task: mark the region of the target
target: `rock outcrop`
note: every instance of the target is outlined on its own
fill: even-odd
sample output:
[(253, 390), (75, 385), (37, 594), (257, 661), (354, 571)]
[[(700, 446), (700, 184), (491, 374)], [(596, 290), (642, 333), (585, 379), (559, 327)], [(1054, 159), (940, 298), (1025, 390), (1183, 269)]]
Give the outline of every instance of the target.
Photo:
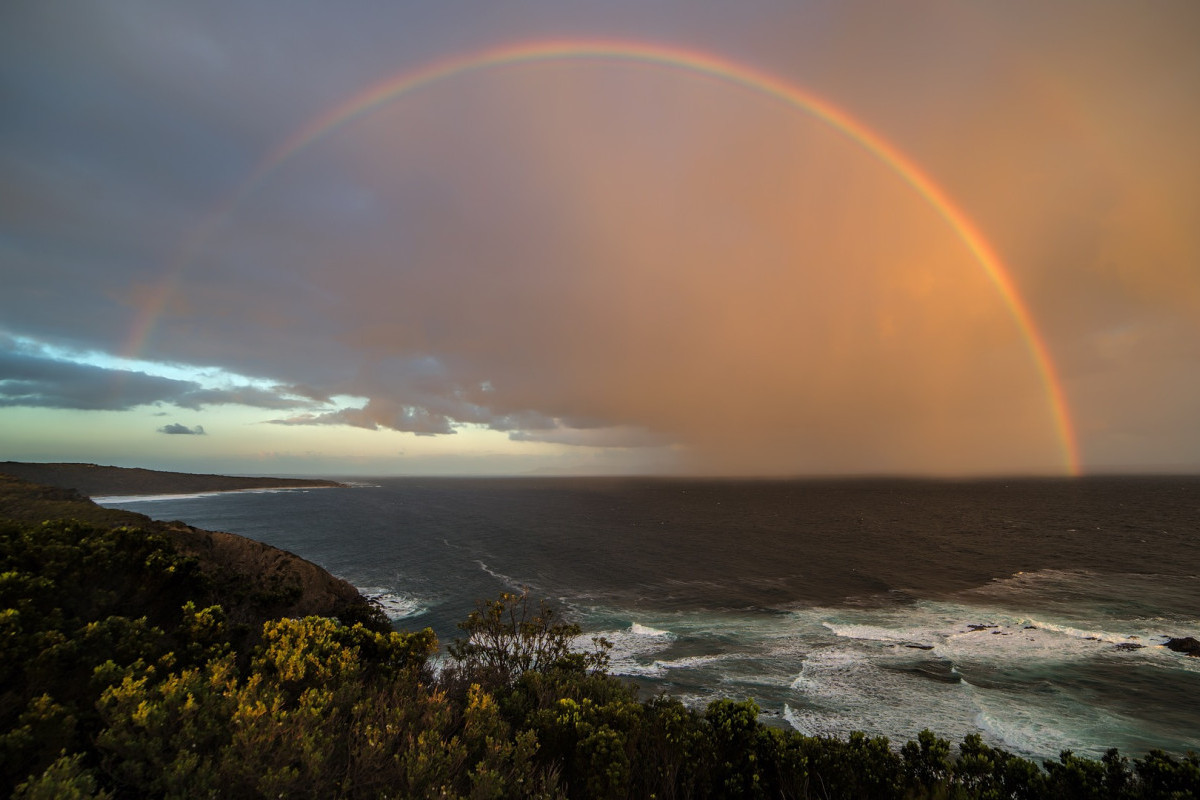
[(246, 605), (244, 614), (252, 618), (299, 617), (313, 615), (338, 617), (348, 621), (362, 621), (374, 606), (349, 583), (332, 575), (319, 566), (290, 552), (232, 533), (199, 529), (179, 522), (157, 523), (157, 530), (170, 537), (182, 552), (197, 558), (218, 600), (228, 607), (239, 608)]
[(1180, 638), (1172, 637), (1162, 645), (1173, 651), (1185, 654), (1192, 657), (1200, 657), (1200, 641), (1193, 637), (1186, 637)]

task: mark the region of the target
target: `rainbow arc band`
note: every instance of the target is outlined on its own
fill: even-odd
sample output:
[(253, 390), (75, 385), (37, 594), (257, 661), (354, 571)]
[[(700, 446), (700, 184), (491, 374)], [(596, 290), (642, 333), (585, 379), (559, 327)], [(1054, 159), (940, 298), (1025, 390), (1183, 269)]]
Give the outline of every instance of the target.
[(508, 45), (445, 59), (386, 78), (307, 122), (267, 155), (247, 177), (208, 216), (182, 246), (161, 284), (156, 288), (133, 327), (126, 353), (140, 352), (183, 273), (247, 195), (283, 163), (342, 126), (409, 93), (467, 73), (507, 66), (564, 60), (625, 62), (702, 74), (765, 96), (819, 119), (851, 139), (896, 173), (944, 219), (994, 285), (1021, 333), (1044, 388), (1060, 448), (1064, 473), (1074, 476), (1080, 474), (1078, 448), (1063, 389), (1044, 340), (1001, 259), (965, 212), (917, 165), (870, 128), (826, 100), (770, 74), (712, 54), (656, 44), (625, 41), (579, 40), (556, 40)]

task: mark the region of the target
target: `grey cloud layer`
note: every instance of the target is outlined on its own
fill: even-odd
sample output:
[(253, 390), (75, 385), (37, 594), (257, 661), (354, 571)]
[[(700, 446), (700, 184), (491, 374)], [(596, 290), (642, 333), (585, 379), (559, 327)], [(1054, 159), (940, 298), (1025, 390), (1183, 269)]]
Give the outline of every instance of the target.
[(197, 425), (190, 428), (180, 423), (171, 423), (156, 430), (161, 433), (175, 435), (206, 435), (206, 431), (202, 425)]
[(305, 399), (251, 387), (228, 389), (206, 388), (195, 382), (150, 375), (143, 372), (105, 368), (94, 365), (54, 359), (39, 355), (0, 350), (0, 406), (93, 410), (128, 410), (139, 406), (167, 403), (183, 408), (197, 410), (206, 406), (237, 404), (267, 409), (289, 409), (311, 403)]
[(91, 410), (125, 410), (138, 406), (183, 398), (198, 389), (197, 384), (138, 373), (110, 370), (99, 367), (12, 353), (0, 353), (0, 405)]

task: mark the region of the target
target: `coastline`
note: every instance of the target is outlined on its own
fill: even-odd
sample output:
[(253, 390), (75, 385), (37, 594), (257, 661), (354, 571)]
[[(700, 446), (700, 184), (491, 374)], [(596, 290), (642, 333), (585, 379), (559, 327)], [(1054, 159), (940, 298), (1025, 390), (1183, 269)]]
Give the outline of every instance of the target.
[(348, 484), (336, 485), (290, 486), (274, 486), (187, 492), (152, 492), (130, 495), (90, 495), (89, 500), (100, 505), (107, 504), (149, 502), (198, 498), (209, 496), (242, 493), (248, 494), (318, 490), (326, 489), (354, 488)]
[(81, 463), (44, 463), (0, 461), (0, 472), (28, 482), (74, 490), (90, 498), (118, 498), (206, 494), (215, 492), (324, 488), (346, 488), (348, 484), (322, 479), (256, 477), (182, 473)]
[[(198, 570), (207, 576), (209, 594), (204, 601), (223, 605), (231, 621), (258, 623), (265, 619), (314, 615), (344, 617), (358, 621), (375, 618), (372, 604), (353, 585), (294, 552), (226, 531), (199, 528), (183, 522), (161, 520), (139, 512), (100, 505), (70, 485), (32, 482), (13, 475), (0, 463), (0, 522), (16, 524), (38, 524), (58, 520), (104, 528), (124, 527), (164, 536), (184, 555), (195, 557)], [(239, 491), (254, 492), (316, 488), (337, 488), (330, 485), (248, 488)], [(373, 621), (381, 625), (386, 622), (381, 616)], [(149, 496), (162, 500), (171, 494)]]

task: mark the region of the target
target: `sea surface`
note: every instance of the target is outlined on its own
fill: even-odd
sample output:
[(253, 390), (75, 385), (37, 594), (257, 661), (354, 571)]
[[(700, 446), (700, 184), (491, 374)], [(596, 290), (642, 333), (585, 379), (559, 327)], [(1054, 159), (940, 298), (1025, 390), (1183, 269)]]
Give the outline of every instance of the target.
[(903, 742), (927, 727), (956, 743), (969, 732), (1026, 757), (1055, 757), (1065, 748), (1094, 757), (1115, 746), (1131, 757), (1156, 747), (1177, 754), (1200, 749), (1200, 660), (1161, 647), (1168, 637), (1200, 636), (1200, 476), (958, 482), (884, 480), (763, 482), (648, 479), (376, 479), (348, 488), (101, 499), (102, 504), (209, 529), (231, 531), (289, 550), (328, 569), (380, 601), (398, 629), (433, 628), (444, 643), (460, 634), (456, 627), (478, 600), (523, 589), (557, 604), (565, 615), (612, 642), (612, 671), (636, 681), (646, 697), (664, 691), (700, 708), (714, 697), (755, 698), (767, 721), (813, 734), (844, 736), (855, 729)]

